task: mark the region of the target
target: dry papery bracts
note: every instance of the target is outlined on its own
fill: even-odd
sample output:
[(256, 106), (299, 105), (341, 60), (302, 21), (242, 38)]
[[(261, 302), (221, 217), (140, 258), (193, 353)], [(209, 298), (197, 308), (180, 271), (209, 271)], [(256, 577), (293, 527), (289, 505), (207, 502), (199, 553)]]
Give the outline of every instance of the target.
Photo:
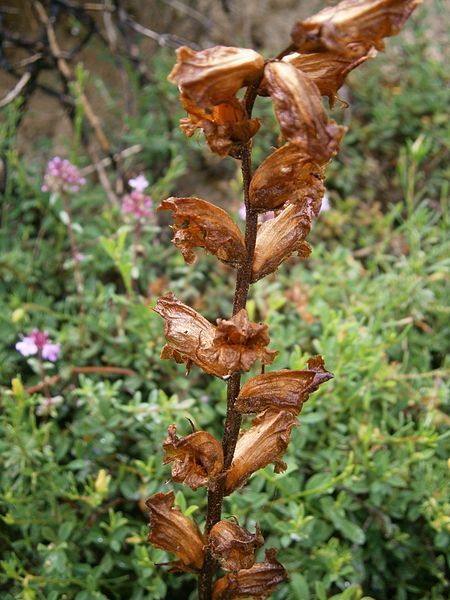
[[(250, 532), (235, 519), (221, 519), (222, 499), (242, 487), (256, 471), (273, 463), (276, 474), (287, 468), (282, 459), (301, 410), (311, 394), (332, 377), (320, 356), (312, 357), (304, 370), (275, 369), (249, 377), (241, 388), (240, 375), (260, 365), (263, 370), (274, 362), (278, 351), (268, 348), (270, 341), (267, 325), (250, 321), (245, 306), (249, 285), (276, 271), (294, 252), (306, 259), (312, 250), (306, 239), (321, 209), (326, 165), (338, 151), (345, 129), (328, 116), (323, 97), (333, 106), (348, 74), (384, 49), (384, 38), (397, 34), (421, 0), (345, 0), (338, 5), (324, 9), (310, 18), (294, 23), (288, 46), (276, 59), (266, 60), (252, 49), (218, 46), (197, 52), (187, 47), (180, 48), (169, 80), (179, 86), (181, 101), (187, 113), (179, 125), (188, 137), (202, 132), (211, 151), (222, 157), (230, 156), (241, 160), (246, 212), (245, 236), (229, 214), (206, 199), (191, 197), (172, 197), (162, 202), (159, 209), (173, 212), (173, 241), (189, 265), (197, 259), (193, 249), (202, 248), (236, 271), (236, 291), (233, 315), (229, 319), (217, 318), (215, 325), (169, 292), (159, 299), (154, 310), (164, 318), (166, 343), (160, 357), (185, 364), (187, 375), (193, 365), (228, 382), (227, 417), (222, 441), (205, 431), (193, 431), (179, 438), (175, 425), (170, 425), (163, 447), (165, 464), (170, 464), (172, 480), (196, 490), (208, 488), (207, 520), (204, 529), (174, 505), (174, 492), (157, 493), (146, 501), (150, 514), (150, 543), (178, 557), (169, 564), (171, 569), (198, 574), (200, 600), (266, 599), (288, 575), (276, 557), (276, 549), (268, 549), (258, 563), (257, 551), (265, 543), (258, 524)], [(251, 140), (263, 124), (251, 114), (257, 95), (270, 97), (280, 129), (279, 147), (272, 151), (251, 175)], [(257, 225), (257, 214), (274, 211), (276, 216)], [(214, 579), (219, 567), (223, 573)]]

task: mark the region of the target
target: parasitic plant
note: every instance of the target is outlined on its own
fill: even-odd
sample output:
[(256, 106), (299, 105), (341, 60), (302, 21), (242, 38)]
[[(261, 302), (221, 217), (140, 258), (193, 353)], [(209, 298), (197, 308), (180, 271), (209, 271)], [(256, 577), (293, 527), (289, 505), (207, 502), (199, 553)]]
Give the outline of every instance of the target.
[[(184, 46), (177, 51), (177, 62), (168, 79), (178, 85), (187, 116), (180, 121), (187, 137), (202, 129), (210, 150), (222, 157), (230, 156), (241, 162), (245, 208), (245, 236), (225, 210), (197, 197), (170, 198), (162, 202), (159, 209), (173, 211), (174, 242), (188, 264), (195, 261), (194, 247), (201, 247), (237, 271), (232, 317), (212, 323), (170, 293), (159, 299), (154, 310), (164, 318), (166, 342), (160, 357), (185, 364), (188, 372), (193, 364), (227, 383), (227, 410), (221, 442), (204, 430), (178, 438), (175, 425), (170, 426), (163, 446), (165, 463), (170, 463), (173, 480), (195, 489), (206, 487), (208, 492), (205, 531), (174, 506), (174, 493), (157, 493), (146, 501), (150, 514), (150, 543), (177, 556), (177, 561), (171, 563), (172, 569), (197, 574), (199, 600), (221, 600), (239, 598), (265, 599), (288, 577), (273, 548), (266, 550), (263, 562), (255, 562), (255, 551), (265, 543), (257, 525), (254, 534), (239, 526), (237, 520), (221, 520), (223, 498), (243, 486), (253, 473), (273, 462), (276, 473), (286, 468), (282, 458), (305, 400), (331, 377), (319, 355), (310, 359), (305, 370), (276, 370), (265, 372), (264, 367), (274, 361), (277, 351), (269, 349), (268, 326), (250, 321), (245, 308), (250, 285), (273, 272), (295, 252), (301, 257), (308, 257), (312, 250), (306, 239), (320, 209), (324, 193), (324, 169), (337, 150), (346, 129), (328, 117), (321, 96), (326, 96), (332, 106), (348, 73), (384, 48), (383, 38), (396, 34), (421, 0), (346, 0), (294, 25), (290, 45), (275, 58), (268, 61), (251, 49), (219, 46), (196, 52)], [(251, 115), (257, 96), (270, 96), (284, 142), (252, 173), (252, 139), (262, 123)], [(249, 378), (241, 388), (241, 372), (248, 372), (258, 360), (262, 366), (262, 374)], [(271, 212), (274, 218), (258, 221), (259, 216)], [(236, 93), (246, 87), (242, 100)], [(254, 416), (247, 426), (248, 415)]]

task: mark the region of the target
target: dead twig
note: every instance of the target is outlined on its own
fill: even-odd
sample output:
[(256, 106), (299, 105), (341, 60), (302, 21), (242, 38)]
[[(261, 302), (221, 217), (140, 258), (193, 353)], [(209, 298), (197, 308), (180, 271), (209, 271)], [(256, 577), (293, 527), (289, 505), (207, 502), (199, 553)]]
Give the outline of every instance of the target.
[(20, 95), (27, 85), (30, 80), (32, 76), (31, 72), (27, 71), (21, 77), (17, 83), (12, 90), (10, 90), (4, 98), (0, 100), (0, 108), (3, 108), (12, 102)]

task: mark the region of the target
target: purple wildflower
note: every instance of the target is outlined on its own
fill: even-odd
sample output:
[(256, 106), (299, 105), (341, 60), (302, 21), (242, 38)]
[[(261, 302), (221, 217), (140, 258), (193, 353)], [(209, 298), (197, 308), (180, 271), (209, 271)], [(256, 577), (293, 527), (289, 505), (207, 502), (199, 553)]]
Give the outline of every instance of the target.
[(42, 358), (54, 362), (58, 359), (60, 352), (60, 345), (50, 341), (48, 331), (42, 331), (35, 329), (27, 336), (20, 335), (21, 339), (15, 346), (16, 350), (21, 354), (26, 357), (38, 354)]
[(151, 198), (143, 193), (143, 191), (139, 191), (136, 189), (123, 197), (121, 209), (123, 215), (131, 215), (135, 220), (147, 219), (153, 214), (153, 202)]
[(56, 156), (49, 161), (41, 190), (45, 192), (78, 192), (79, 190), (86, 182), (85, 178), (81, 176), (78, 168), (69, 161)]
[(128, 182), (129, 186), (138, 192), (142, 192), (148, 187), (149, 183), (145, 176), (142, 173), (135, 178), (130, 179)]

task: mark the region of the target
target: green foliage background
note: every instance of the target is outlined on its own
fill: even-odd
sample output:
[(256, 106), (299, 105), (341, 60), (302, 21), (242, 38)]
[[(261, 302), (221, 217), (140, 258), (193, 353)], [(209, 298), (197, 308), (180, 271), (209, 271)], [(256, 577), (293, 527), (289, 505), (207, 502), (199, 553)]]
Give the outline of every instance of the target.
[[(332, 209), (319, 217), (312, 236), (313, 257), (305, 263), (294, 259), (254, 287), (249, 305), (251, 317), (268, 321), (272, 345), (281, 352), (273, 368), (303, 368), (309, 355), (322, 353), (335, 377), (308, 401), (287, 453), (288, 471), (276, 476), (270, 467), (254, 475), (246, 487), (226, 501), (225, 515), (235, 515), (250, 528), (259, 521), (268, 546), (275, 546), (291, 580), (274, 595), (277, 600), (446, 599), (449, 593), (450, 505), (448, 491), (449, 421), (447, 387), (448, 299), (448, 172), (449, 128), (446, 116), (450, 96), (445, 69), (430, 52), (422, 32), (417, 29), (413, 44), (398, 40), (389, 44), (390, 55), (370, 62), (351, 78), (351, 122), (341, 153), (331, 166), (328, 183)], [(192, 576), (167, 574), (161, 566), (169, 557), (146, 544), (147, 521), (142, 502), (150, 493), (175, 487), (179, 508), (203, 522), (205, 494), (168, 483), (169, 469), (161, 465), (161, 445), (168, 425), (175, 422), (183, 434), (189, 431), (188, 417), (199, 427), (220, 435), (225, 406), (225, 385), (195, 369), (187, 379), (181, 367), (158, 358), (163, 341), (163, 323), (151, 310), (157, 295), (170, 289), (211, 319), (230, 314), (232, 272), (203, 254), (191, 269), (171, 245), (166, 220), (154, 224), (144, 231), (140, 261), (140, 297), (130, 293), (131, 237), (118, 208), (110, 206), (101, 187), (92, 181), (72, 199), (80, 244), (87, 257), (83, 264), (86, 314), (80, 314), (65, 226), (59, 216), (60, 206), (39, 190), (45, 163), (25, 163), (14, 145), (18, 103), (3, 113), (0, 149), (11, 167), (6, 192), (1, 200), (0, 261), (1, 496), (0, 547), (0, 594), (5, 600), (110, 599), (150, 600), (194, 597)], [(151, 191), (156, 203), (177, 189), (178, 179), (187, 169), (199, 169), (205, 159), (204, 144), (183, 139), (176, 128), (177, 94), (165, 81), (171, 58), (162, 53), (153, 60), (158, 84), (140, 91), (140, 113), (129, 124), (129, 143), (144, 144), (139, 165), (151, 179)], [(62, 346), (62, 357), (48, 374), (60, 376), (51, 393), (63, 395), (63, 403), (47, 416), (36, 414), (43, 394), (25, 391), (40, 380), (35, 360), (22, 358), (13, 348), (19, 334), (35, 327), (49, 330)], [(73, 375), (72, 367), (115, 365), (133, 370), (131, 376)], [(277, 133), (269, 128), (255, 152), (260, 160)], [(66, 150), (81, 165), (87, 163), (75, 136)], [(232, 160), (224, 169), (233, 176)]]

